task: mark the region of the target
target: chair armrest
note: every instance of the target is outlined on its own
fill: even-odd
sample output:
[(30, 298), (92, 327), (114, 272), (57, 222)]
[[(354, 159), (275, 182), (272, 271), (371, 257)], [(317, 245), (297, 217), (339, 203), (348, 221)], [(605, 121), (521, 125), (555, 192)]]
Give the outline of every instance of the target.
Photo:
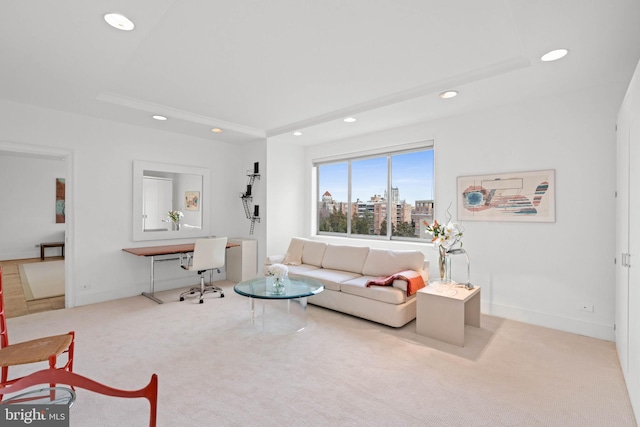
[[(191, 253), (181, 253), (180, 256), (180, 267), (186, 270), (188, 270), (191, 265), (192, 261), (192, 257)], [(186, 257), (186, 261), (185, 263), (185, 259)]]

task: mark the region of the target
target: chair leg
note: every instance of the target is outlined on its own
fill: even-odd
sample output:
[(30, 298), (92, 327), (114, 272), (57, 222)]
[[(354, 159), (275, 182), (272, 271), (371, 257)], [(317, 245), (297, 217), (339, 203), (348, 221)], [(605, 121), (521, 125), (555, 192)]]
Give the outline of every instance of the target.
[[(200, 285), (192, 287), (187, 291), (180, 294), (179, 301), (184, 301), (186, 295), (190, 294), (192, 295), (199, 291), (199, 302), (201, 305), (204, 301), (203, 297), (205, 293), (214, 292), (219, 292), (222, 299), (224, 296), (223, 289), (216, 286), (212, 285), (213, 281), (213, 271), (209, 269), (210, 277), (209, 284), (205, 284), (205, 277), (206, 271), (203, 271), (200, 275)], [(217, 272), (220, 272), (219, 268)]]
[(204, 301), (203, 298), (204, 292), (205, 294), (205, 290), (204, 271), (200, 276), (200, 297), (199, 302), (201, 305)]
[[(224, 296), (223, 289), (214, 285), (213, 284), (213, 270), (210, 270), (210, 278), (209, 285), (206, 285), (204, 289), (204, 293), (211, 292), (213, 293), (218, 292), (220, 293), (220, 298), (224, 298)], [(216, 270), (220, 273), (219, 269)]]
[(184, 301), (186, 295), (193, 295), (197, 292), (200, 292), (200, 286), (194, 286), (189, 289), (189, 290), (184, 292), (180, 294), (179, 299), (179, 301)]

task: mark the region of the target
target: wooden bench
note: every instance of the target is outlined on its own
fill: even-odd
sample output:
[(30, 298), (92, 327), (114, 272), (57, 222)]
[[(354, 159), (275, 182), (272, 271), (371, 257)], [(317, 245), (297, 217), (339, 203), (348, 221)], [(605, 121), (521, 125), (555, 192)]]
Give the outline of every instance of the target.
[(40, 246), (40, 254), (41, 260), (44, 260), (45, 256), (45, 248), (49, 248), (60, 247), (62, 248), (62, 256), (64, 259), (65, 253), (64, 254), (65, 248), (65, 243), (63, 242), (50, 242), (46, 243), (41, 243)]

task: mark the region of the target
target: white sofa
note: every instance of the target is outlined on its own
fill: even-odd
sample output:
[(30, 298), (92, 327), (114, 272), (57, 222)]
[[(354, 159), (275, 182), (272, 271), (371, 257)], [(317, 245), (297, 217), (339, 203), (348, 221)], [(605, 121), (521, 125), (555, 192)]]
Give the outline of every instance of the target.
[(407, 282), (403, 280), (394, 280), (391, 286), (366, 286), (368, 281), (410, 270), (420, 275), (427, 284), (429, 277), (429, 263), (422, 252), (410, 250), (390, 250), (332, 244), (300, 238), (293, 238), (286, 254), (266, 257), (263, 273), (268, 274), (269, 266), (275, 264), (287, 264), (290, 276), (315, 278), (326, 286), (324, 291), (307, 299), (310, 303), (394, 327), (400, 327), (416, 318), (416, 294), (407, 296)]

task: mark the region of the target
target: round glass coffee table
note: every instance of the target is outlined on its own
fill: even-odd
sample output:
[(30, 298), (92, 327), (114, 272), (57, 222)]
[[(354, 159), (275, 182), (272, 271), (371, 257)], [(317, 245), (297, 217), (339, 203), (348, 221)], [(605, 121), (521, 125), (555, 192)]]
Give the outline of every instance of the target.
[[(306, 316), (307, 298), (323, 291), (325, 286), (315, 279), (303, 278), (284, 278), (284, 288), (278, 289), (273, 286), (275, 278), (268, 276), (241, 282), (234, 286), (234, 291), (238, 294), (250, 298), (251, 310), (251, 325), (261, 327), (263, 332), (280, 333), (296, 332), (306, 328)], [(261, 309), (256, 310), (256, 300), (261, 302)]]

